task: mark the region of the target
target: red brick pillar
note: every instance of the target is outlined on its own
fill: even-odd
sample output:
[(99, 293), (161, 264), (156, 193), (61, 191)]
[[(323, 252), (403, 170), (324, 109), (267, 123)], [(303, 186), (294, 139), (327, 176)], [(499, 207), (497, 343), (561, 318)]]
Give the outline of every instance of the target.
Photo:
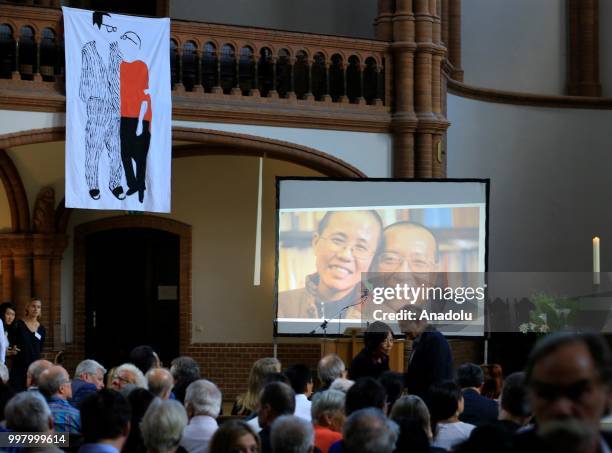
[(378, 0), (378, 15), (374, 22), (375, 32), (376, 39), (387, 41), (393, 41), (393, 24), (394, 2), (393, 0)]
[(2, 275), (2, 281), (0, 282), (2, 287), (2, 295), (1, 302), (9, 301), (13, 301), (13, 259), (8, 249), (0, 258), (1, 271)]
[(415, 177), (415, 144), (414, 135), (417, 124), (417, 118), (415, 112), (414, 76), (415, 68), (415, 21), (412, 0), (397, 0), (395, 14), (393, 18), (393, 37), (394, 41), (392, 45), (394, 74), (395, 111), (392, 118), (393, 140), (393, 177)]
[(463, 74), (461, 52), (461, 0), (448, 0), (448, 40), (447, 44), (449, 56), (449, 60), (453, 67), (451, 77), (458, 81), (463, 81)]
[(13, 299), (16, 306), (17, 316), (19, 318), (25, 316), (25, 308), (30, 301), (32, 296), (31, 290), (32, 288), (32, 249), (31, 238), (27, 235), (15, 235), (16, 237), (11, 240), (11, 244), (13, 260)]

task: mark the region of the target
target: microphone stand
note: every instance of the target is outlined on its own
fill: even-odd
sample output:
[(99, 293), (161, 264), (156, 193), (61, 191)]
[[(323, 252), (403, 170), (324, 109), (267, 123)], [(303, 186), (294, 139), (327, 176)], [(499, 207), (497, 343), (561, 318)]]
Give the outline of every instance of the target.
[(346, 310), (352, 307), (362, 305), (366, 301), (370, 291), (366, 288), (363, 292), (359, 302), (352, 304), (346, 306), (340, 309), (331, 319), (327, 319), (323, 318), (323, 322), (317, 327), (310, 332), (309, 335), (314, 335), (319, 329), (323, 329), (324, 338), (326, 335), (326, 330), (328, 325), (330, 321), (337, 318), (340, 320), (340, 315)]

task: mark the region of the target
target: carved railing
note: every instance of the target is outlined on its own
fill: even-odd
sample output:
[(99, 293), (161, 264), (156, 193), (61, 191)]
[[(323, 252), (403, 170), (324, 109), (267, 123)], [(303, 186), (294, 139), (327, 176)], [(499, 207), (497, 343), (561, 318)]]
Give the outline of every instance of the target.
[[(342, 115), (361, 115), (362, 121), (378, 121), (380, 129), (390, 110), (390, 71), (385, 70), (388, 62), (389, 43), (380, 41), (181, 21), (172, 21), (171, 30), (170, 55), (173, 100), (179, 117), (197, 117), (196, 110), (208, 108), (200, 100), (227, 106), (239, 105), (243, 108), (264, 109), (270, 114), (275, 109), (288, 109), (301, 116), (310, 114), (313, 118), (331, 107)], [(64, 66), (63, 28), (61, 11), (57, 9), (1, 3), (0, 8), (0, 89), (38, 89), (63, 98)], [(375, 114), (368, 120), (365, 114)], [(352, 121), (346, 116), (346, 126)], [(64, 108), (58, 105), (55, 110)]]

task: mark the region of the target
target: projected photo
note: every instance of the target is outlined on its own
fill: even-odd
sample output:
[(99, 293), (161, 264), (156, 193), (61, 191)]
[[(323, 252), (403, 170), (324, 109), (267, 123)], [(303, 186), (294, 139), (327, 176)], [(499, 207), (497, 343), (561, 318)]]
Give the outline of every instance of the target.
[(434, 285), (441, 274), (472, 273), (482, 272), (480, 239), (481, 207), (422, 207), (373, 209), (289, 210), (279, 212), (278, 317), (298, 319), (334, 319), (341, 315), (343, 319), (360, 319), (362, 315), (360, 300), (363, 296), (360, 283), (363, 273), (412, 273), (416, 284)]
[(487, 202), (488, 184), (487, 180), (459, 180), (429, 181), (369, 179), (360, 180), (317, 178), (278, 178), (278, 201), (275, 335), (343, 335), (353, 328), (363, 329), (374, 321), (386, 322), (396, 333), (400, 332), (398, 316), (414, 317), (405, 307), (411, 304), (425, 313), (441, 332), (456, 335), (482, 335), (483, 330), (486, 259)]

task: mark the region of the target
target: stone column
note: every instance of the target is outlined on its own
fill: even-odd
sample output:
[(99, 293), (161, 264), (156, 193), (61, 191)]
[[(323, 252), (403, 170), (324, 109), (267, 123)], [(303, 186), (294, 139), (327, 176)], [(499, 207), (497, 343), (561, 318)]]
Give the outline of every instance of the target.
[(395, 111), (392, 118), (393, 142), (393, 169), (392, 176), (397, 177), (415, 177), (415, 148), (414, 134), (417, 124), (417, 118), (415, 113), (414, 76), (415, 68), (414, 55), (416, 50), (415, 37), (415, 18), (413, 14), (412, 0), (397, 0), (395, 14), (393, 18), (393, 42), (392, 46), (394, 74)]
[(377, 39), (385, 41), (393, 41), (393, 24), (394, 2), (393, 0), (378, 0), (378, 15), (374, 22), (375, 31), (375, 35)]
[(450, 62), (453, 66), (452, 78), (458, 81), (463, 81), (463, 74), (461, 54), (461, 0), (448, 0), (448, 17), (449, 21), (448, 32), (448, 42), (447, 44)]

